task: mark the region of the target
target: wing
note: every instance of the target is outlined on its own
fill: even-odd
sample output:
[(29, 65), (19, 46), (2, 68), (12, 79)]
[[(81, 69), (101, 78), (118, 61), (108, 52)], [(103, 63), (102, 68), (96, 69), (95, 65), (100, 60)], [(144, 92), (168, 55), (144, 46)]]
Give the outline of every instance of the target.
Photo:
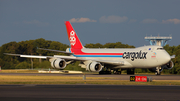
[(107, 64), (116, 65), (124, 65), (124, 61), (109, 60), (104, 60), (90, 59), (79, 58), (72, 56), (65, 56), (59, 55), (49, 56), (45, 56), (31, 55), (26, 55), (18, 54), (4, 53), (6, 55), (17, 56), (27, 58), (36, 58), (47, 59), (56, 58), (60, 58), (65, 60), (69, 60), (82, 61), (94, 61)]
[(82, 61), (94, 61), (107, 64), (116, 65), (124, 65), (124, 61), (108, 60), (104, 60), (90, 59), (79, 58), (72, 56), (64, 56), (58, 55), (54, 55), (54, 57), (63, 59), (68, 60)]
[(49, 56), (45, 56), (31, 55), (26, 55), (18, 54), (4, 53), (6, 55), (17, 56), (27, 58), (35, 58), (48, 59), (55, 58), (59, 58), (67, 60), (72, 60), (83, 61), (84, 60), (85, 62), (86, 59), (80, 59), (73, 56), (65, 56), (59, 55)]
[(107, 64), (114, 65), (124, 65), (124, 61), (120, 61), (110, 60), (93, 60), (95, 61)]
[(43, 56), (31, 55), (27, 55), (17, 54), (5, 53), (3, 54), (7, 55), (16, 56), (28, 58), (41, 58), (42, 59), (53, 58), (53, 56)]

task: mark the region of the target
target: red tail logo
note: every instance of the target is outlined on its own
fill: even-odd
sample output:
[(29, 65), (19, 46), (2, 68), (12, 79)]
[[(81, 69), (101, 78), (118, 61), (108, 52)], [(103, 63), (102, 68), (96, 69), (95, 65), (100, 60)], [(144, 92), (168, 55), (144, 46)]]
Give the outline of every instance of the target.
[(69, 21), (65, 21), (66, 28), (67, 30), (68, 38), (70, 42), (71, 48), (76, 49), (82, 49), (83, 47), (83, 46), (78, 37), (71, 24)]
[(75, 33), (76, 32), (72, 31), (70, 33), (70, 39), (69, 37), (70, 43), (70, 44), (74, 46), (76, 43)]

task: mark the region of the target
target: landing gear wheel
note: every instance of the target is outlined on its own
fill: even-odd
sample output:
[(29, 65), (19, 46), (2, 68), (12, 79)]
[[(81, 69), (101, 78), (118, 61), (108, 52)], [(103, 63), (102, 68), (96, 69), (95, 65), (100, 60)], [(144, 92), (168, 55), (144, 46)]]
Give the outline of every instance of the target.
[(160, 71), (161, 67), (156, 67), (156, 73), (154, 74), (159, 75), (162, 73)]
[(160, 71), (159, 73), (157, 72), (156, 72), (155, 74), (157, 75), (161, 75)]
[(127, 69), (127, 74), (130, 75), (134, 75), (134, 69)]
[(111, 71), (100, 71), (99, 74), (111, 74)]
[(121, 71), (115, 70), (113, 70), (113, 74), (121, 74)]

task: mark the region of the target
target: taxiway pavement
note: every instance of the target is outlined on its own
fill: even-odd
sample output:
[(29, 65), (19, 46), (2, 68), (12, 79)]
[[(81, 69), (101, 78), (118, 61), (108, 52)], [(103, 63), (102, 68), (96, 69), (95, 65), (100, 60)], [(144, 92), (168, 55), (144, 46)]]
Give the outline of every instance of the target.
[(0, 100), (3, 101), (35, 101), (39, 100), (46, 101), (52, 101), (56, 100), (63, 101), (152, 101), (179, 101), (180, 99), (180, 86), (139, 86), (113, 85), (0, 85)]

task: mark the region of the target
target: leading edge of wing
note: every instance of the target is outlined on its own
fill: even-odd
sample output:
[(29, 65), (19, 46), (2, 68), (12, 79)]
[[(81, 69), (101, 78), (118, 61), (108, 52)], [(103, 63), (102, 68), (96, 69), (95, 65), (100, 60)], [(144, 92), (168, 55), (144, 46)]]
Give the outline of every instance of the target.
[(70, 56), (54, 55), (55, 56), (44, 56), (32, 55), (28, 55), (16, 54), (6, 53), (2, 53), (6, 55), (17, 56), (27, 58), (39, 58), (43, 59), (52, 58), (60, 58), (68, 60), (72, 60), (70, 59), (75, 60), (83, 60), (81, 59), (77, 59), (76, 57)]
[(43, 59), (52, 58), (59, 58), (67, 60), (71, 60), (82, 61), (94, 61), (107, 64), (116, 65), (124, 65), (124, 61), (109, 60), (103, 60), (89, 59), (78, 58), (73, 56), (64, 56), (60, 55), (48, 56), (44, 56), (30, 55), (24, 55), (18, 54), (4, 53), (6, 55), (17, 56), (27, 58), (39, 58)]
[(71, 56), (64, 56), (58, 55), (54, 55), (55, 58), (61, 58), (67, 60), (65, 59), (70, 60), (83, 61), (94, 61), (107, 64), (116, 65), (124, 65), (124, 61), (108, 60), (103, 60), (89, 59), (79, 58)]

